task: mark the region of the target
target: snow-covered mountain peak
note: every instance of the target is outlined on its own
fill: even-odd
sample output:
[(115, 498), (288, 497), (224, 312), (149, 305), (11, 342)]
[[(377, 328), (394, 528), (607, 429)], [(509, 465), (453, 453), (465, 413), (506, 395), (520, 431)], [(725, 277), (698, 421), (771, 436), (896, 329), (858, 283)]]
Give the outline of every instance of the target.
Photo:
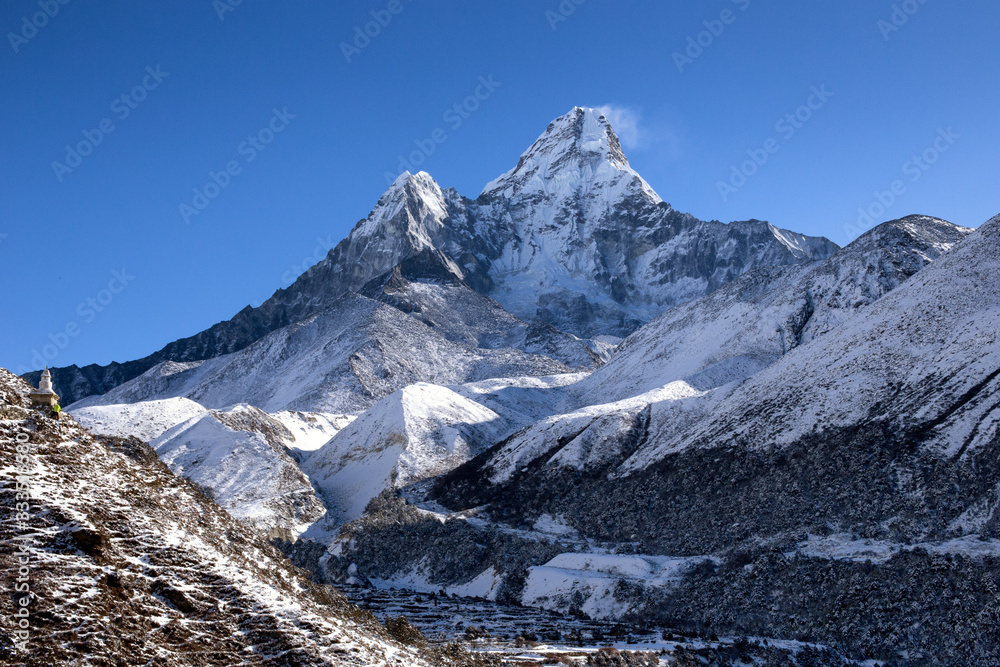
[(407, 170), (404, 170), (395, 180), (391, 185), (390, 189), (397, 187), (401, 187), (414, 175)]
[(568, 113), (554, 120), (538, 138), (521, 156), (515, 168), (486, 185), (481, 196), (556, 195), (567, 193), (583, 193), (596, 187), (618, 190), (638, 190), (656, 204), (662, 200), (630, 166), (611, 124), (599, 111), (590, 108), (576, 107)]
[(603, 158), (620, 166), (628, 166), (628, 161), (621, 148), (619, 140), (610, 123), (604, 115), (592, 108), (575, 107), (570, 112), (552, 122), (533, 147), (564, 155), (574, 146), (581, 155), (594, 159)]
[(973, 231), (973, 229), (959, 226), (941, 219), (924, 215), (911, 215), (880, 224), (859, 237), (844, 249), (857, 255), (865, 253), (879, 253), (888, 248), (901, 249), (903, 255), (909, 256), (921, 266), (927, 262), (932, 261), (947, 251)]
[(448, 208), (443, 191), (430, 175), (422, 171), (412, 175), (407, 171), (400, 175), (381, 197), (367, 218), (354, 230), (358, 237), (371, 237), (389, 232), (406, 236), (417, 250), (433, 246), (432, 237), (444, 224), (448, 214)]
[(929, 243), (954, 243), (956, 235), (963, 237), (973, 230), (970, 228), (962, 227), (936, 217), (924, 215), (910, 215), (886, 222), (879, 225), (857, 239), (864, 239), (883, 240), (887, 234), (903, 233), (914, 239)]

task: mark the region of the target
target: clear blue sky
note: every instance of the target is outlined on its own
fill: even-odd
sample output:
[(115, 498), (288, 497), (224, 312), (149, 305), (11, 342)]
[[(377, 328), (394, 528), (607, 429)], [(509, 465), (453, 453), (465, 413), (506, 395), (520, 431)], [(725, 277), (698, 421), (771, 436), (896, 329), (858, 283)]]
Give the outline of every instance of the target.
[[(765, 219), (781, 226), (847, 243), (849, 225), (898, 179), (897, 194), (880, 220), (922, 212), (974, 227), (998, 212), (1000, 52), (996, 47), (998, 5), (990, 1), (912, 0), (893, 26), (893, 1), (808, 2), (724, 0), (700, 3), (575, 0), (530, 2), (289, 2), (246, 0), (219, 16), (222, 0), (153, 2), (42, 0), (54, 17), (43, 17), (38, 0), (7, 0), (0, 11), (0, 151), (0, 279), (0, 365), (23, 371), (47, 343), (52, 366), (134, 359), (259, 303), (318, 258), (368, 212), (386, 186), (385, 174), (439, 127), (446, 137), (419, 167), (471, 198), (490, 180), (511, 167), (549, 121), (576, 105), (613, 107), (631, 163), (674, 207), (708, 220)], [(232, 160), (239, 173), (187, 224), (178, 208)], [(777, 151), (724, 200), (718, 185), (755, 150), (759, 159), (766, 144)], [(466, 119), (445, 113), (476, 91), (481, 76), (499, 83)], [(352, 42), (375, 12), (387, 24), (348, 60), (340, 44)], [(102, 126), (112, 130), (78, 163), (65, 149), (96, 137)], [(282, 130), (260, 151), (243, 141), (272, 123)], [(924, 170), (906, 161), (928, 150), (938, 159)], [(678, 66), (691, 38), (706, 45)], [(805, 123), (776, 125), (798, 109)], [(812, 86), (833, 92), (826, 101), (810, 97)], [(295, 116), (272, 121), (274, 108)], [(112, 279), (124, 268), (124, 283)]]

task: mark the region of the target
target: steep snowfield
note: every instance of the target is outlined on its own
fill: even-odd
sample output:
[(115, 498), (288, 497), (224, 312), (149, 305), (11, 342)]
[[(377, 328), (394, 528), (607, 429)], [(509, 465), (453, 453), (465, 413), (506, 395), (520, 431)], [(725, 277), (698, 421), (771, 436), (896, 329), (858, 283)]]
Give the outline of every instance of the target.
[(283, 444), (291, 440), (291, 434), (282, 423), (252, 406), (239, 405), (227, 411), (213, 411), (196, 416), (170, 429), (150, 443), (161, 459), (174, 472), (211, 491), (213, 498), (233, 516), (265, 532), (293, 539), (326, 514), (325, 508), (315, 493), (308, 478), (302, 472)]
[(322, 446), (353, 420), (355, 416), (349, 415), (288, 411), (280, 411), (270, 415), (287, 429), (291, 435), (291, 440), (284, 443), (288, 448), (297, 450), (301, 452), (310, 452)]
[(123, 437), (134, 436), (147, 443), (156, 438), (177, 424), (208, 412), (206, 408), (195, 402), (185, 398), (171, 398), (155, 401), (74, 408), (69, 411), (75, 419), (85, 428), (94, 433)]
[(418, 481), (451, 469), (478, 454), (494, 442), (505, 425), (496, 413), (446, 388), (419, 382), (398, 391), (383, 399), (342, 430), (329, 442), (306, 458), (303, 469), (320, 490), (338, 521), (347, 521), (359, 517), (369, 501), (385, 489)]
[(492, 410), (503, 417), (515, 430), (527, 426), (544, 417), (569, 411), (569, 398), (566, 390), (587, 377), (588, 373), (565, 373), (543, 377), (513, 377), (485, 380), (451, 387), (455, 392)]
[[(311, 583), (260, 537), (201, 495), (187, 482), (171, 473), (145, 446), (96, 439), (68, 418), (58, 422), (34, 411), (24, 420), (0, 420), (0, 483), (6, 490), (1, 501), (8, 515), (14, 517), (14, 475), (22, 474), (31, 488), (31, 508), (25, 530), (11, 520), (0, 525), (0, 540), (10, 546), (27, 537), (31, 589), (29, 654), (19, 656), (28, 664), (104, 664), (221, 665), (376, 665), (425, 664), (414, 650), (391, 642), (374, 619), (351, 605), (337, 591)], [(7, 399), (25, 403), (29, 385), (0, 368), (0, 388)], [(27, 473), (15, 473), (15, 434), (28, 435)], [(13, 634), (5, 629), (0, 635), (2, 662), (14, 664)], [(0, 551), (0, 564), (5, 572), (18, 572), (18, 557), (13, 548)], [(15, 598), (7, 595), (0, 604), (4, 619), (13, 619)]]

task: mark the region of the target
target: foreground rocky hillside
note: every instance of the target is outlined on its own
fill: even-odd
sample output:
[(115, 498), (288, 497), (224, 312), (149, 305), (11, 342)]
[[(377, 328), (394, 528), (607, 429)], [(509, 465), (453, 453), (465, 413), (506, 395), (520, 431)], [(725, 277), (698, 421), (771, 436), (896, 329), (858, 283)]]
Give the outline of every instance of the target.
[[(425, 665), (415, 651), (394, 642), (372, 616), (356, 608), (335, 590), (310, 582), (249, 527), (235, 520), (184, 480), (172, 474), (149, 447), (134, 439), (94, 438), (71, 419), (57, 420), (26, 407), (27, 384), (0, 368), (0, 391), (6, 404), (0, 425), (0, 473), (6, 517), (0, 538), (9, 547), (0, 556), (8, 591), (21, 564), (27, 586), (20, 595), (3, 595), (0, 663), (33, 665), (343, 665)], [(15, 610), (27, 596), (28, 652), (15, 654)], [(30, 505), (22, 527), (15, 520), (15, 480), (30, 487)], [(16, 465), (19, 453), (26, 467), (19, 471)]]

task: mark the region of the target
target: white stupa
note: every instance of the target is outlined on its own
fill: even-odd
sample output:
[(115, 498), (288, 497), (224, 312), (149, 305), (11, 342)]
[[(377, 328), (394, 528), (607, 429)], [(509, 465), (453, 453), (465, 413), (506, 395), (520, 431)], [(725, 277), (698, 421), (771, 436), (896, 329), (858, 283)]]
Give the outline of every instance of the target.
[(41, 375), (38, 389), (30, 393), (29, 397), (33, 406), (46, 406), (51, 407), (56, 405), (59, 401), (59, 397), (53, 390), (50, 371), (46, 367)]

